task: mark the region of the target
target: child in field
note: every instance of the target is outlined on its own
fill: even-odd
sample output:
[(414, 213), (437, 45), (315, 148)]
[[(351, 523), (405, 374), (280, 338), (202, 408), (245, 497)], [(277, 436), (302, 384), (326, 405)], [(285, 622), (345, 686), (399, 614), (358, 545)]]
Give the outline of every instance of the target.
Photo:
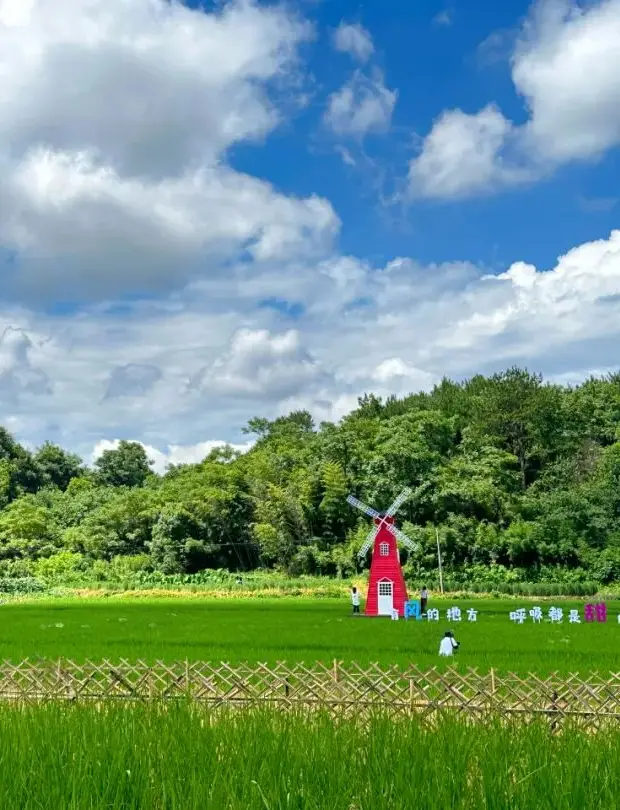
[(439, 651), (439, 656), (452, 656), (454, 651), (460, 647), (459, 642), (456, 641), (451, 631), (446, 631), (444, 637), (441, 641)]
[(351, 598), (353, 609), (353, 615), (359, 615), (360, 611), (360, 600), (359, 593), (356, 587), (353, 587), (351, 593)]

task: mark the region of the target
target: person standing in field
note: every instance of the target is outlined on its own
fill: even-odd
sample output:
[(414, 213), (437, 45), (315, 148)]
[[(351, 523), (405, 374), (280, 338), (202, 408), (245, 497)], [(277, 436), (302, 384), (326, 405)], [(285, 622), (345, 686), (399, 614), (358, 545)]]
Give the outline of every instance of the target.
[(453, 636), (452, 631), (446, 631), (446, 632), (440, 643), (439, 654), (441, 656), (452, 656), (455, 650), (459, 648), (459, 644)]
[(351, 598), (353, 610), (353, 615), (359, 615), (360, 611), (360, 600), (359, 593), (356, 587), (353, 587), (351, 593)]
[(420, 595), (420, 611), (422, 615), (426, 614), (426, 610), (428, 601), (428, 592), (426, 586), (424, 585), (421, 590)]

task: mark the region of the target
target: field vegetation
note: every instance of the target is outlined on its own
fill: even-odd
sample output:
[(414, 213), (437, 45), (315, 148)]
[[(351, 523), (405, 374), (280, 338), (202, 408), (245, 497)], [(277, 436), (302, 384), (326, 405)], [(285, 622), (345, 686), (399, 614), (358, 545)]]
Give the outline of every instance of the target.
[(234, 810), (358, 810), (428, 808), (432, 810), (572, 810), (608, 810), (616, 805), (620, 789), (620, 749), (617, 731), (600, 731), (594, 741), (577, 730), (568, 729), (554, 737), (544, 725), (468, 725), (448, 717), (436, 725), (416, 719), (397, 721), (378, 715), (367, 724), (354, 720), (338, 724), (325, 715), (283, 714), (251, 711), (213, 715), (190, 705), (49, 705), (0, 708), (0, 776), (4, 806), (26, 810)]
[[(437, 656), (440, 638), (448, 627), (444, 612), (451, 602), (440, 603), (441, 619), (439, 623), (352, 618), (345, 600), (298, 601), (294, 600), (179, 600), (76, 600), (3, 605), (0, 629), (0, 659), (24, 660), (69, 658), (77, 662), (142, 658), (146, 661), (198, 660), (257, 663), (334, 661), (409, 665), (413, 663), (424, 669), (446, 665)], [(516, 626), (510, 622), (508, 612), (524, 603), (479, 600), (474, 603), (459, 601), (463, 614), (472, 603), (479, 612), (477, 623), (462, 622), (451, 626), (462, 645), (452, 663), (462, 668), (477, 667), (483, 671), (528, 673), (616, 671), (620, 668), (620, 625), (615, 622), (620, 603), (609, 603), (609, 618), (607, 624), (569, 625), (531, 624)], [(570, 608), (578, 603), (563, 603), (566, 617)]]

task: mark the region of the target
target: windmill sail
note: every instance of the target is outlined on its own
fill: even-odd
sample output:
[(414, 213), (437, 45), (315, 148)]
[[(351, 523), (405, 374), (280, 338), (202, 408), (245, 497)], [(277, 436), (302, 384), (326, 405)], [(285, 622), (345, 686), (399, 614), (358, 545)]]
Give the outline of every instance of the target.
[(374, 518), (379, 518), (380, 514), (375, 510), (365, 504), (350, 494), (347, 498), (347, 502), (352, 505), (364, 512), (368, 515)]
[(412, 551), (418, 550), (418, 545), (411, 540), (406, 534), (394, 526), (389, 523), (386, 527), (393, 535)]
[(388, 519), (393, 517), (396, 512), (404, 502), (411, 494), (412, 490), (406, 487), (395, 500), (386, 512), (382, 514), (351, 495), (347, 496), (347, 502), (359, 509), (369, 516), (379, 521), (370, 532), (365, 541), (358, 554), (358, 558), (363, 558), (373, 544), (380, 529), (384, 526), (399, 540), (411, 550), (417, 549), (417, 545), (406, 535), (390, 523)]
[(378, 533), (380, 527), (378, 525), (373, 527), (366, 539), (366, 540), (358, 553), (358, 558), (364, 558), (370, 548), (373, 544), (375, 540)]
[(388, 509), (385, 514), (390, 517), (394, 516), (397, 511), (404, 502), (411, 494), (411, 489), (405, 488)]

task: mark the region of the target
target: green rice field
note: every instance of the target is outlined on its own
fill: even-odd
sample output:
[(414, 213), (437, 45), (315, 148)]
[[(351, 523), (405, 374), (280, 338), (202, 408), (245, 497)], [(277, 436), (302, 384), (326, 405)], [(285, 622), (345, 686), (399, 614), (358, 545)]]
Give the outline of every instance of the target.
[[(110, 702), (0, 703), (0, 806), (25, 810), (347, 810), (408, 810), (413, 807), (441, 810), (610, 810), (620, 794), (620, 730), (611, 724), (590, 736), (567, 722), (556, 735), (548, 723), (469, 722), (446, 713), (432, 719), (416, 716), (395, 719), (384, 713), (337, 720), (321, 712), (213, 709), (181, 702)], [(609, 603), (607, 624), (513, 625), (508, 611), (532, 603), (475, 600), (479, 622), (448, 625), (444, 612), (454, 601), (439, 603), (440, 623), (353, 618), (345, 600), (113, 599), (14, 602), (0, 606), (0, 658), (14, 661), (64, 659), (173, 661), (182, 659), (237, 662), (347, 662), (416, 665), (426, 668), (447, 666), (437, 655), (440, 637), (450, 625), (463, 646), (451, 663), (459, 667), (522, 673), (614, 671), (620, 670), (620, 604)], [(566, 615), (578, 603), (561, 603)], [(470, 605), (461, 600), (463, 615)]]
[(602, 731), (593, 739), (571, 728), (556, 737), (541, 725), (468, 725), (449, 718), (434, 726), (415, 719), (396, 721), (378, 715), (367, 725), (354, 720), (338, 724), (328, 717), (248, 711), (211, 716), (201, 709), (184, 705), (75, 706), (48, 704), (36, 707), (0, 708), (0, 783), (2, 787), (2, 807), (29, 810), (284, 810), (409, 810), (416, 807), (439, 810), (612, 810), (620, 793), (620, 748), (617, 733)]
[[(440, 638), (450, 626), (462, 646), (452, 663), (465, 667), (538, 674), (620, 670), (620, 625), (617, 621), (620, 603), (608, 603), (608, 623), (569, 625), (567, 619), (569, 607), (583, 607), (583, 603), (561, 603), (566, 617), (561, 625), (527, 623), (521, 626), (509, 622), (508, 611), (533, 603), (496, 600), (471, 602), (479, 612), (477, 623), (447, 624), (445, 611), (453, 602), (440, 603), (441, 620), (437, 623), (352, 617), (346, 600), (193, 600), (173, 599), (168, 600), (107, 600), (38, 601), (0, 605), (0, 659), (12, 661), (67, 658), (79, 662), (89, 659), (164, 661), (196, 660), (273, 663), (277, 661), (298, 662), (333, 661), (408, 665), (412, 663), (424, 668), (446, 665), (437, 655)], [(470, 603), (458, 602), (464, 614)]]

